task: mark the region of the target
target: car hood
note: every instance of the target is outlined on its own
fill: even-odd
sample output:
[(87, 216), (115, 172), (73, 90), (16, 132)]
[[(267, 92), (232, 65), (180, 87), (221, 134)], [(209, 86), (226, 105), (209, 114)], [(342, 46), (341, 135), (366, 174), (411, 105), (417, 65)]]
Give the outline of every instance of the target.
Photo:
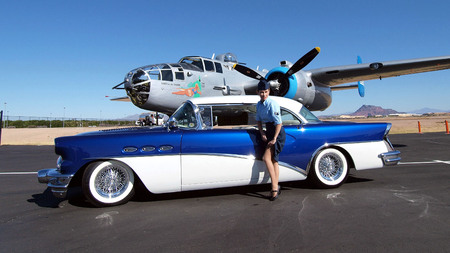
[(163, 127), (131, 127), (127, 128), (108, 129), (104, 130), (96, 131), (81, 133), (74, 136), (98, 136), (117, 135), (127, 134), (146, 133), (154, 133), (167, 131), (167, 128)]
[[(76, 168), (80, 168), (92, 160), (99, 159), (107, 159), (113, 157), (120, 157), (124, 155), (123, 150), (128, 147), (141, 147), (151, 145), (156, 140), (165, 140), (170, 141), (168, 134), (167, 128), (161, 127), (135, 127), (128, 128), (104, 130), (82, 133), (77, 135), (61, 137), (55, 139), (55, 153), (61, 156), (63, 160), (61, 168), (64, 173), (68, 173), (73, 172)], [(176, 138), (177, 134), (171, 134), (172, 138)], [(134, 154), (129, 155), (139, 155), (139, 151)]]

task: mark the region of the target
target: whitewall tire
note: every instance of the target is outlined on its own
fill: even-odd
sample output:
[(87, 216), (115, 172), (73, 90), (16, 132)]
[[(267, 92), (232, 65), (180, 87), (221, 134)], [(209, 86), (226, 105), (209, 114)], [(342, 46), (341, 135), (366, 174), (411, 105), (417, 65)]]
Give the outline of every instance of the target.
[(313, 166), (310, 173), (315, 181), (316, 185), (322, 188), (334, 188), (342, 185), (345, 181), (348, 175), (348, 163), (346, 158), (342, 152), (336, 149), (332, 148), (326, 148), (328, 149), (321, 150), (314, 159)]
[(112, 161), (101, 161), (90, 164), (86, 169), (83, 176), (82, 187), (83, 192), (87, 199), (94, 205), (98, 207), (111, 206), (123, 204), (127, 202), (134, 194), (134, 173), (128, 166), (120, 162), (110, 160)]

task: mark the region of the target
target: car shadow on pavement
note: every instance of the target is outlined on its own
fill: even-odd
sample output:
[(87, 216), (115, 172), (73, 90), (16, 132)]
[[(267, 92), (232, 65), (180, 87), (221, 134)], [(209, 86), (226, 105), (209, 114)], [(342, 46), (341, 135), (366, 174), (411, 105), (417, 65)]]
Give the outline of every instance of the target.
[(67, 198), (56, 198), (48, 187), (43, 193), (37, 194), (33, 194), (31, 197), (33, 198), (26, 200), (30, 203), (34, 203), (40, 207), (55, 208), (60, 208), (63, 203), (67, 202), (73, 206), (84, 207), (95, 207), (88, 203), (85, 199), (82, 194), (81, 187), (70, 187), (67, 193)]
[[(244, 195), (250, 197), (264, 199), (269, 199), (270, 184), (263, 184), (261, 185), (255, 185), (235, 187), (211, 189), (181, 192), (158, 194), (152, 194), (142, 185), (137, 185), (135, 196), (129, 201), (136, 202), (150, 202), (171, 200), (180, 199), (201, 198), (208, 197), (232, 195)], [(67, 198), (63, 199), (55, 197), (48, 187), (43, 193), (37, 194), (33, 194), (31, 199), (26, 200), (32, 204), (33, 203), (41, 207), (52, 208), (59, 208), (67, 202), (72, 206), (88, 208), (96, 208), (83, 197), (81, 187), (70, 187), (67, 193)], [(280, 184), (283, 191), (288, 191), (293, 188), (298, 189), (319, 189), (307, 180), (302, 181), (284, 182)], [(345, 183), (346, 184), (370, 182), (373, 179), (360, 178), (353, 175), (349, 175)]]

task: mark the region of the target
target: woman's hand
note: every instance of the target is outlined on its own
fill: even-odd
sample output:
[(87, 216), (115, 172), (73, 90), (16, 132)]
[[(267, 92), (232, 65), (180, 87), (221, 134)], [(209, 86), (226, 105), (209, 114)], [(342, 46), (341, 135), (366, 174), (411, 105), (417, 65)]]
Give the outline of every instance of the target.
[(274, 139), (270, 141), (269, 141), (267, 145), (268, 146), (274, 146), (276, 142), (276, 140)]
[(263, 142), (267, 142), (267, 136), (264, 134), (262, 134), (261, 137), (263, 141)]

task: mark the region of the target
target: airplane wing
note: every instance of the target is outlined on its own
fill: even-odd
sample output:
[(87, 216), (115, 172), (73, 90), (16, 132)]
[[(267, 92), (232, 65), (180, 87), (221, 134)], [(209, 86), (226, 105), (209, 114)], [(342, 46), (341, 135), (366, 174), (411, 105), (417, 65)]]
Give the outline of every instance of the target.
[[(432, 57), (406, 60), (390, 61), (359, 64), (331, 67), (321, 68), (305, 71), (307, 75), (311, 75), (312, 80), (328, 86), (334, 86), (342, 84), (367, 80), (378, 79), (403, 75), (448, 69), (450, 68), (450, 56), (444, 56), (440, 57)], [(343, 86), (342, 89), (356, 88), (354, 86)], [(340, 90), (338, 86), (333, 88), (333, 90)]]
[(125, 97), (120, 97), (109, 99), (112, 101), (120, 101), (127, 102), (131, 102), (130, 98), (127, 96)]

